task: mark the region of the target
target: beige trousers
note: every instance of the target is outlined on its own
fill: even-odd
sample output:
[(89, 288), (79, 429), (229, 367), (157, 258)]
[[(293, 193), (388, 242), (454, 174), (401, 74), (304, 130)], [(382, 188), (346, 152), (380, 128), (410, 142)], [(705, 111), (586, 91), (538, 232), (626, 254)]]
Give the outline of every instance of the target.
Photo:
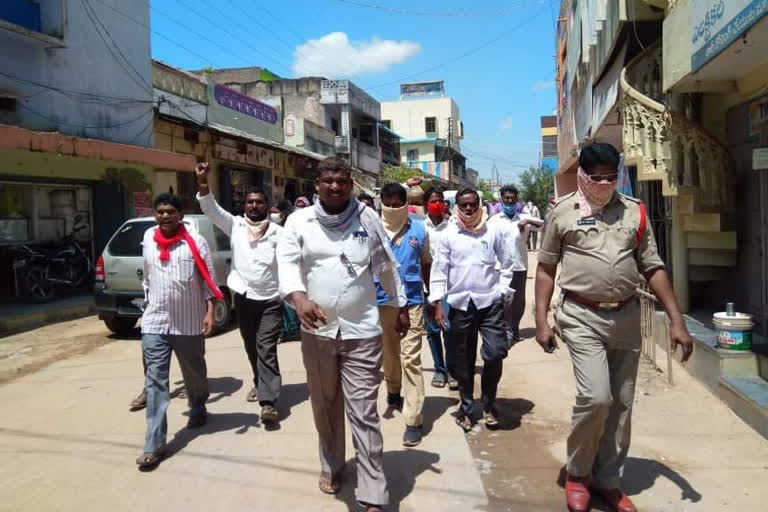
[(424, 332), (423, 305), (408, 306), (410, 321), (410, 328), (403, 338), (396, 332), (395, 327), (399, 309), (394, 307), (386, 306), (379, 307), (381, 325), (383, 332), (383, 369), (388, 393), (402, 393), (404, 400), (403, 414), (407, 426), (419, 426), (423, 425), (424, 384), (421, 360), (422, 339)]
[(302, 331), (302, 355), (307, 374), (307, 381), (315, 424), (319, 437), (319, 448), (322, 474), (331, 479), (341, 472), (345, 464), (345, 411), (349, 421), (356, 457), (357, 479), (356, 499), (361, 502), (378, 505), (386, 505), (389, 499), (386, 479), (383, 470), (383, 440), (377, 408), (377, 398), (380, 385), (381, 351), (382, 344), (379, 336), (363, 339), (336, 339), (318, 336)]
[(596, 311), (586, 306), (564, 299), (555, 314), (555, 321), (571, 355), (577, 390), (572, 419), (572, 427), (567, 443), (567, 469), (570, 475), (579, 477), (592, 475), (595, 487), (608, 489), (617, 488), (630, 445), (631, 431), (631, 418), (641, 345), (640, 310), (638, 301), (632, 301), (619, 312)]

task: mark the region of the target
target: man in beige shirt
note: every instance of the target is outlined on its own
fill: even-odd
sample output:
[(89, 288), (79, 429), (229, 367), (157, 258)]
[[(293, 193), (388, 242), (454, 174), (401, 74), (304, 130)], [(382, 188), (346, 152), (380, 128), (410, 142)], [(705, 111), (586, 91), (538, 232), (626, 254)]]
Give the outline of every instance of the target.
[(536, 339), (545, 351), (552, 352), (558, 347), (547, 317), (558, 263), (562, 266), (559, 283), (562, 291), (555, 317), (556, 326), (571, 355), (577, 387), (571, 430), (567, 443), (568, 458), (567, 463), (566, 498), (570, 510), (577, 512), (589, 510), (590, 488), (620, 512), (635, 512), (635, 507), (619, 487), (619, 478), (630, 445), (631, 415), (641, 346), (640, 307), (634, 293), (643, 275), (671, 319), (670, 335), (673, 347), (681, 346), (684, 362), (692, 354), (692, 340), (686, 327), (662, 261), (658, 255), (654, 235), (647, 222), (644, 206), (638, 201), (615, 192), (619, 154), (610, 144), (591, 144), (583, 149), (579, 158), (578, 191), (563, 198), (552, 210), (539, 254), (539, 262), (536, 275)]

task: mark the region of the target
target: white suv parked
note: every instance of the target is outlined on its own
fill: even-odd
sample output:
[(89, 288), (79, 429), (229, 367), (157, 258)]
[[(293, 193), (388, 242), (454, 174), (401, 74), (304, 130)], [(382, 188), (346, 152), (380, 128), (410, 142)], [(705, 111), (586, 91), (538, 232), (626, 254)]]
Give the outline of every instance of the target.
[[(152, 216), (127, 220), (116, 232), (107, 244), (102, 254), (97, 260), (94, 291), (95, 297), (95, 305), (99, 318), (103, 320), (108, 328), (115, 333), (124, 334), (134, 328), (142, 314), (141, 307), (144, 300), (144, 294), (142, 286), (143, 272), (143, 264), (141, 244), (145, 231), (157, 224)], [(195, 230), (205, 238), (211, 250), (218, 285), (224, 294), (224, 301), (216, 301), (214, 315), (216, 332), (226, 329), (230, 322), (233, 302), (229, 290), (225, 287), (231, 264), (230, 238), (203, 215), (184, 215), (183, 222), (190, 228)]]

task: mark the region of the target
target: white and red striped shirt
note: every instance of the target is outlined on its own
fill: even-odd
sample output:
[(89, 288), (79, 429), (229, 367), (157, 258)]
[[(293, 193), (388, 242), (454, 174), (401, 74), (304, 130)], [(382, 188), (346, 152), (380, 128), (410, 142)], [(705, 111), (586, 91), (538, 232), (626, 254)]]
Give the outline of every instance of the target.
[[(197, 268), (191, 251), (183, 239), (170, 247), (170, 260), (160, 261), (160, 251), (154, 238), (156, 226), (146, 230), (142, 243), (143, 249), (143, 284), (146, 302), (142, 318), (142, 334), (202, 335), (207, 300), (215, 297)], [(190, 234), (194, 240), (201, 256), (206, 263), (213, 281), (217, 282), (210, 250), (207, 241), (196, 231), (189, 229)]]

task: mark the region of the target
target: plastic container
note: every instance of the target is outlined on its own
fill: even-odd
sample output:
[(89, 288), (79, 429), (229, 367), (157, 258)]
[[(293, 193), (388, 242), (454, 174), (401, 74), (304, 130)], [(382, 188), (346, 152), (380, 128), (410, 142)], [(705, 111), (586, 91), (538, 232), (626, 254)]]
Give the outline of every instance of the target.
[(736, 313), (730, 317), (726, 312), (721, 312), (713, 314), (713, 323), (717, 332), (717, 346), (722, 349), (740, 351), (746, 351), (751, 350), (752, 344), (752, 331), (754, 324), (752, 315), (740, 313)]

